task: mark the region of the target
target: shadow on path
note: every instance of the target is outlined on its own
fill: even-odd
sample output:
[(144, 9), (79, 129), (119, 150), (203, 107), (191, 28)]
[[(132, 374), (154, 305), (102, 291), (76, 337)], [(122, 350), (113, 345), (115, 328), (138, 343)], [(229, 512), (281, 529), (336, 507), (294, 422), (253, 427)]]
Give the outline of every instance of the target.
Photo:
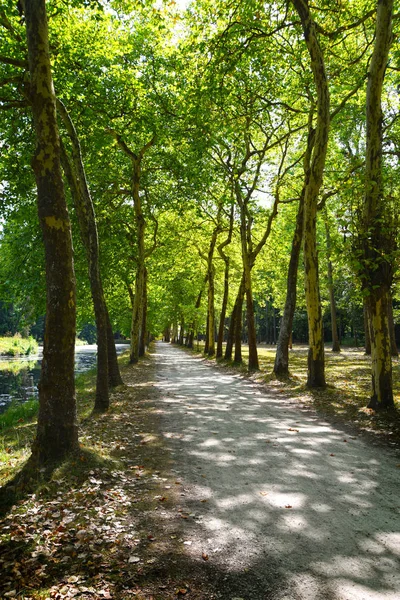
[(400, 599), (399, 458), (380, 447), (370, 446), (364, 439), (352, 437), (309, 411), (302, 411), (280, 394), (267, 392), (263, 387), (237, 375), (225, 374), (169, 344), (157, 343), (155, 356), (159, 398), (156, 402), (161, 420), (161, 430), (172, 459), (173, 471), (182, 483), (181, 512), (190, 516), (183, 522), (188, 559), (200, 562), (208, 555), (207, 568), (227, 574), (217, 582), (224, 598), (242, 597), (246, 600), (266, 599), (274, 588), (274, 598), (314, 600), (396, 600)]

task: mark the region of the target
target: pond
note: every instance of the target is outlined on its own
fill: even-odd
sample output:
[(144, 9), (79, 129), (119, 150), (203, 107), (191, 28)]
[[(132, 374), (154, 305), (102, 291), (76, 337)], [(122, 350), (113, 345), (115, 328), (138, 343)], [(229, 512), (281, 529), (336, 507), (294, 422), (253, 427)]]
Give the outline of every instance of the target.
[[(4, 412), (9, 404), (13, 400), (22, 402), (38, 396), (37, 386), (40, 376), (42, 354), (41, 347), (38, 354), (34, 355), (8, 358), (4, 356), (0, 356), (0, 413)], [(75, 374), (84, 372), (96, 366), (97, 352), (97, 345), (87, 345), (85, 346), (77, 346), (75, 350)], [(117, 355), (129, 349), (129, 344), (125, 343), (116, 345)]]

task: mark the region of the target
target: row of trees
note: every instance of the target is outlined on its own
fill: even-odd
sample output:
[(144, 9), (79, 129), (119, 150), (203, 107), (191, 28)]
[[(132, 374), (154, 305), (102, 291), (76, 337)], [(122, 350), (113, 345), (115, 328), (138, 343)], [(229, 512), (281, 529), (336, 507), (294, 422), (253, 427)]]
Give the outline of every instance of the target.
[[(290, 338), (296, 305), (307, 309), (309, 343), (308, 386), (325, 386), (322, 305), (329, 304), (336, 351), (335, 302), (365, 307), (372, 357), (372, 408), (393, 406), (391, 363), (390, 321), (397, 252), (398, 115), (396, 18), (392, 26), (393, 1), (320, 2), (311, 9), (307, 0), (268, 3), (245, 0), (236, 3), (197, 1), (183, 12), (173, 3), (140, 3), (118, 0), (102, 4), (35, 0), (15, 4), (10, 0), (0, 12), (0, 104), (2, 161), (1, 194), (3, 217), (1, 240), (0, 294), (3, 301), (28, 302), (32, 317), (47, 313), (38, 432), (34, 454), (40, 460), (62, 455), (77, 444), (73, 379), (73, 353), (76, 313), (84, 321), (94, 315), (99, 343), (96, 408), (105, 411), (109, 402), (109, 387), (121, 383), (112, 338), (113, 326), (131, 335), (130, 362), (139, 361), (150, 333), (158, 335), (172, 326), (172, 336), (185, 335), (190, 346), (197, 332), (206, 328), (206, 354), (241, 361), (242, 317), (245, 308), (250, 370), (258, 368), (255, 301), (272, 296), (281, 315), (274, 372), (288, 375)], [(47, 296), (45, 308), (41, 291), (45, 279)], [(31, 155), (37, 191), (32, 184)]]

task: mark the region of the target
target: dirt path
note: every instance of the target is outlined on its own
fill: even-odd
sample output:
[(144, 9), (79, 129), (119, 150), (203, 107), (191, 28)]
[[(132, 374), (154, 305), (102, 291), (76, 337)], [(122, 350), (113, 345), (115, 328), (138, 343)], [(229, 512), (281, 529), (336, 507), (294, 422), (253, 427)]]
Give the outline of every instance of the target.
[(160, 416), (159, 426), (166, 453), (170, 453), (173, 473), (182, 483), (180, 512), (188, 519), (181, 520), (185, 551), (194, 568), (198, 565), (213, 585), (219, 598), (242, 600), (398, 600), (400, 596), (400, 547), (399, 456), (360, 437), (355, 437), (326, 422), (311, 411), (302, 410), (280, 394), (267, 392), (262, 386), (209, 365), (177, 348), (158, 342), (153, 359), (156, 364), (155, 403)]

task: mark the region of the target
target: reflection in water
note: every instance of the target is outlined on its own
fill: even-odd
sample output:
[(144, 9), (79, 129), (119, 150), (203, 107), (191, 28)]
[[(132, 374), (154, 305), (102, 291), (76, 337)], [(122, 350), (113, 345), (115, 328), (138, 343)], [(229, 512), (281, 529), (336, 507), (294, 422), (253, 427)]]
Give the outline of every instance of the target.
[[(37, 396), (37, 385), (40, 377), (40, 373), (42, 356), (42, 349), (40, 349), (38, 354), (36, 355), (7, 358), (1, 356), (0, 365), (0, 413), (4, 411), (12, 400), (23, 402)], [(75, 374), (84, 372), (96, 366), (97, 350), (97, 345), (78, 346), (75, 351)], [(116, 344), (117, 355), (128, 349), (128, 344)]]

